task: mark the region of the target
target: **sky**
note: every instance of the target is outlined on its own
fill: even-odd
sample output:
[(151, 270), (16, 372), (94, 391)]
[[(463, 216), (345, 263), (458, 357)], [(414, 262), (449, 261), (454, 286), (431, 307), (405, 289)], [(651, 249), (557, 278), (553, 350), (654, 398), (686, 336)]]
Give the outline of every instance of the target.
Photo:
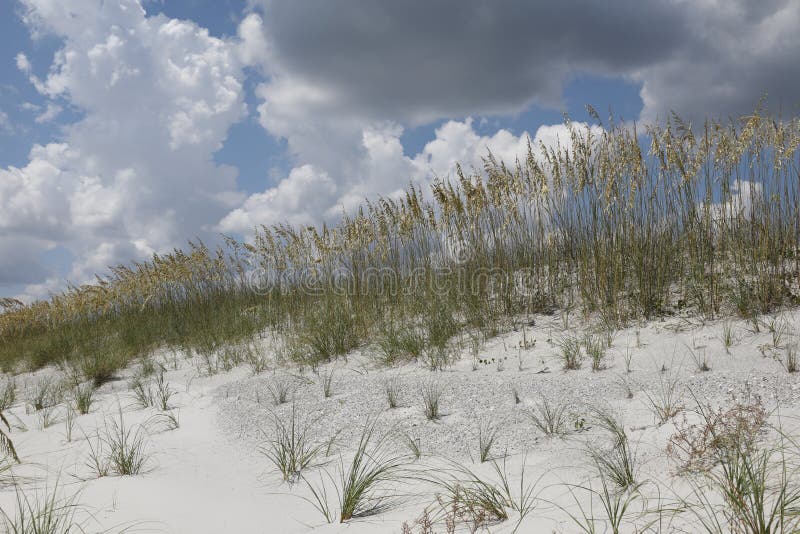
[(528, 138), (552, 145), (565, 137), (564, 116), (588, 122), (587, 103), (624, 121), (655, 122), (674, 112), (697, 124), (707, 117), (736, 117), (751, 112), (760, 103), (778, 115), (797, 115), (800, 95), (800, 2), (793, 0), (574, 0), (558, 2), (515, 0), (0, 0), (0, 295), (31, 301), (88, 281), (111, 265), (141, 260), (198, 239), (213, 246), (223, 233), (246, 239), (257, 225), (281, 223), (304, 225), (332, 222), (368, 198), (397, 195), (410, 183), (421, 184), (452, 175), (455, 163), (477, 168), (488, 150), (509, 163), (524, 153)]

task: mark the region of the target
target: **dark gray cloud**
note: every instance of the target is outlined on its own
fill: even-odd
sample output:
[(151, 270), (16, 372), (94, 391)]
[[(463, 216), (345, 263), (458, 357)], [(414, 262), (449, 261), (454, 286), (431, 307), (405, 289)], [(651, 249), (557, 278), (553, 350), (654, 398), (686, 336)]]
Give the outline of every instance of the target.
[(261, 0), (271, 55), (269, 65), (276, 77), (294, 77), (306, 84), (324, 88), (337, 106), (351, 107), (359, 114), (411, 122), (473, 114), (509, 113), (523, 109), (531, 102), (557, 106), (564, 83), (572, 73), (587, 72), (622, 76), (643, 83), (647, 118), (675, 108), (691, 114), (735, 114), (750, 111), (765, 92), (773, 103), (786, 105), (800, 93), (799, 3), (795, 0), (665, 1), (644, 2), (640, 0), (537, 2), (518, 0), (464, 0), (453, 2), (430, 0), (385, 1), (365, 0), (311, 1)]
[(547, 2), (465, 0), (458, 3), (426, 0), (401, 1), (348, 0), (338, 1), (318, 0), (302, 2), (266, 0), (264, 20), (278, 67), (335, 91), (342, 100), (398, 119), (464, 115), (479, 112), (507, 112), (520, 110), (532, 100), (557, 105), (565, 77), (572, 72), (583, 71), (623, 74), (665, 59), (687, 38), (685, 14), (665, 3), (653, 4), (638, 0)]

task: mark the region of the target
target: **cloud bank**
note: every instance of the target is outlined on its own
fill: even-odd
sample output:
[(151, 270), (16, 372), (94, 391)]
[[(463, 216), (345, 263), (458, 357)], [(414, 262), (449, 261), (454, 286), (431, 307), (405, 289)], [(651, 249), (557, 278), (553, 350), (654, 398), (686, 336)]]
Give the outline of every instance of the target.
[[(255, 225), (282, 222), (309, 224), (335, 218), (367, 197), (396, 194), (410, 182), (425, 183), (435, 176), (449, 176), (455, 163), (478, 166), (487, 149), (509, 162), (525, 151), (528, 134), (502, 129), (502, 119), (535, 106), (562, 108), (564, 87), (578, 74), (614, 77), (640, 85), (643, 105), (639, 120), (654, 120), (674, 109), (691, 120), (748, 113), (765, 94), (770, 108), (796, 113), (800, 89), (800, 3), (792, 0), (690, 0), (532, 3), (516, 0), (442, 2), (354, 0), (252, 0), (234, 35), (218, 39), (193, 21), (148, 15), (138, 0), (19, 0), (18, 11), (32, 35), (56, 35), (63, 43), (49, 65), (35, 65), (22, 49), (8, 57), (46, 102), (32, 116), (35, 123), (59, 123), (65, 109), (78, 110), (78, 121), (61, 125), (62, 135), (48, 144), (32, 146), (26, 166), (0, 168), (0, 285), (27, 285), (26, 296), (37, 297), (64, 285), (47, 255), (67, 257), (71, 265), (67, 278), (80, 283), (107, 266), (167, 250), (195, 237), (212, 240), (221, 231), (247, 234)], [(237, 169), (213, 162), (232, 125), (251, 116), (272, 136), (286, 141), (291, 165), (283, 176), (269, 178), (265, 168), (263, 191), (246, 196), (237, 185)], [(438, 123), (434, 136), (418, 154), (407, 154), (400, 140), (405, 128)], [(565, 127), (544, 125), (529, 136), (553, 144)], [(500, 118), (501, 128), (481, 134), (471, 118)], [(250, 77), (256, 82), (253, 110), (245, 105)], [(0, 128), (11, 128), (7, 115), (0, 113)]]

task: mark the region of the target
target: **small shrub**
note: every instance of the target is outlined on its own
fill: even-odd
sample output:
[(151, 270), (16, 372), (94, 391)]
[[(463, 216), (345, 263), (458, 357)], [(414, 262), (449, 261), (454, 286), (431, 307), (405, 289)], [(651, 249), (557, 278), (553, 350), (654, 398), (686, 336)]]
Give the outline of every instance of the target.
[(735, 449), (746, 450), (753, 449), (767, 422), (768, 413), (760, 396), (749, 395), (744, 400), (733, 396), (725, 406), (716, 409), (698, 404), (693, 413), (697, 418), (697, 422), (690, 422), (685, 415), (676, 422), (676, 433), (671, 437), (667, 447), (667, 454), (678, 462), (678, 472), (706, 472), (719, 462), (721, 457), (731, 454)]

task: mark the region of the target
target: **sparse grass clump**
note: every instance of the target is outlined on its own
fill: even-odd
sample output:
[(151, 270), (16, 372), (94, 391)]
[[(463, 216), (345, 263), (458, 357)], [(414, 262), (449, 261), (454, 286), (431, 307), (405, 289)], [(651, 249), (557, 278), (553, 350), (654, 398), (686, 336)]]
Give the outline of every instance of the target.
[(695, 365), (696, 369), (700, 372), (707, 372), (711, 370), (709, 361), (705, 347), (700, 347), (696, 349), (689, 348), (689, 353)]
[(786, 369), (789, 373), (794, 373), (800, 370), (800, 361), (798, 358), (798, 347), (796, 343), (791, 343), (786, 345), (785, 350), (785, 355), (783, 360), (783, 364)]
[(102, 477), (111, 474), (121, 476), (135, 475), (140, 474), (149, 460), (150, 456), (147, 450), (147, 442), (145, 429), (141, 426), (126, 426), (121, 409), (119, 410), (119, 418), (106, 423), (102, 430), (98, 430), (93, 439), (88, 439), (90, 450), (87, 465), (97, 477)]
[(102, 354), (97, 352), (89, 352), (77, 360), (79, 369), (86, 380), (91, 380), (97, 388), (98, 387), (114, 379), (117, 373), (126, 363), (125, 359), (115, 352)]
[(388, 378), (384, 383), (384, 392), (387, 401), (388, 407), (392, 409), (397, 408), (399, 404), (400, 384), (397, 378)]
[(584, 340), (584, 345), (587, 354), (591, 360), (591, 365), (592, 371), (599, 371), (605, 369), (606, 365), (605, 361), (606, 357), (606, 349), (608, 345), (604, 345), (604, 341), (597, 336), (587, 335)]
[(444, 388), (438, 381), (430, 380), (423, 384), (420, 389), (420, 393), (425, 417), (429, 420), (437, 420), (441, 417), (440, 406), (440, 402), (444, 392)]
[(611, 441), (611, 446), (607, 448), (596, 447), (589, 450), (590, 456), (600, 472), (603, 481), (610, 481), (620, 490), (628, 490), (636, 487), (637, 483), (636, 476), (638, 468), (637, 457), (622, 423), (609, 412), (598, 410), (595, 414), (595, 420), (598, 426), (608, 433)]
[[(341, 458), (338, 468), (338, 473), (335, 477), (326, 471), (320, 485), (316, 486), (306, 481), (313, 495), (310, 501), (322, 514), (327, 522), (331, 523), (336, 520), (341, 523), (357, 518), (373, 516), (391, 507), (394, 495), (392, 488), (406, 477), (403, 468), (405, 464), (403, 457), (390, 454), (385, 445), (385, 437), (375, 440), (375, 422), (368, 422), (365, 426), (351, 461), (347, 464)], [(338, 500), (338, 506), (334, 507), (328, 498), (325, 479), (334, 487)]]
[(322, 392), (324, 398), (328, 398), (332, 396), (333, 392), (333, 381), (335, 373), (334, 369), (330, 369), (326, 371), (319, 374), (320, 383)]
[(274, 414), (274, 427), (272, 435), (264, 446), (260, 447), (260, 452), (266, 456), (280, 472), (285, 482), (293, 483), (299, 479), (303, 470), (310, 466), (315, 460), (322, 448), (322, 444), (314, 444), (311, 434), (314, 421), (302, 422), (294, 404), (287, 423)]
[(660, 425), (665, 423), (680, 413), (684, 408), (682, 401), (682, 391), (678, 377), (666, 377), (662, 375), (659, 379), (658, 387), (653, 391), (645, 389), (643, 392), (646, 398), (648, 405)]
[(35, 490), (33, 495), (27, 493), (19, 486), (15, 487), (15, 510), (7, 511), (0, 507), (0, 518), (2, 522), (3, 532), (10, 534), (68, 534), (85, 532), (85, 522), (80, 521), (77, 516), (80, 507), (78, 503), (78, 494), (62, 498), (58, 483), (52, 489), (47, 487)]
[(571, 430), (569, 426), (570, 415), (567, 403), (559, 403), (550, 401), (546, 398), (542, 398), (533, 408), (525, 412), (536, 428), (548, 437), (562, 437), (568, 434)]
[(733, 330), (733, 326), (731, 321), (724, 321), (722, 324), (722, 333), (721, 338), (722, 342), (727, 354), (730, 354), (730, 348), (735, 344), (735, 339)]
[(71, 401), (74, 408), (79, 414), (84, 415), (89, 413), (94, 402), (94, 396), (96, 392), (96, 385), (92, 382), (86, 382), (84, 383), (75, 385), (71, 391)]
[(268, 384), (267, 388), (274, 405), (277, 406), (287, 403), (291, 394), (293, 384), (290, 378), (282, 375), (275, 375)]
[(408, 450), (411, 456), (414, 460), (418, 460), (422, 457), (422, 452), (421, 439), (418, 437), (414, 437), (409, 434), (403, 434), (403, 443)]
[(35, 412), (48, 408), (56, 407), (63, 399), (63, 388), (57, 381), (50, 377), (38, 379), (34, 386), (29, 398), (29, 403)]
[(753, 447), (736, 447), (720, 450), (714, 467), (688, 479), (692, 488), (692, 494), (681, 503), (696, 521), (698, 530), (713, 533), (731, 532), (747, 534), (779, 534), (797, 532), (800, 527), (800, 488), (798, 484), (796, 467), (787, 456), (789, 452), (785, 443)]
[[(576, 514), (559, 505), (567, 514), (580, 531), (586, 534), (597, 534), (601, 532), (607, 532), (613, 534), (621, 534), (629, 531), (624, 528), (629, 520), (640, 516), (647, 512), (645, 499), (640, 490), (641, 485), (635, 485), (623, 491), (608, 482), (605, 468), (598, 466), (598, 475), (599, 487), (591, 481), (584, 484), (571, 484), (566, 486), (579, 512)], [(585, 504), (586, 500), (580, 497), (579, 493), (586, 495), (591, 504)], [(601, 506), (599, 512), (595, 508), (594, 501), (599, 501)], [(646, 525), (655, 526), (657, 522), (651, 521)], [(632, 525), (628, 526), (634, 528), (633, 532), (640, 532)]]
[(158, 412), (146, 420), (144, 426), (149, 429), (154, 429), (160, 431), (171, 431), (180, 428), (180, 421), (179, 412), (175, 409), (169, 409), (171, 410)]
[[(11, 457), (15, 462), (20, 463), (20, 461), (13, 443), (9, 435), (12, 428), (0, 409), (0, 434), (0, 452), (5, 456)], [(0, 462), (0, 473), (6, 469), (2, 468), (5, 467), (5, 457)]]
[(499, 431), (499, 425), (495, 424), (490, 421), (478, 424), (478, 438), (479, 460), (481, 464), (491, 459), (492, 449), (496, 441)]
[(453, 531), (458, 524), (462, 524), (471, 532), (477, 532), (490, 526), (508, 520), (511, 512), (516, 512), (518, 516), (517, 527), (536, 506), (538, 499), (536, 488), (538, 481), (532, 483), (526, 482), (524, 464), (520, 476), (519, 488), (512, 488), (505, 460), (502, 464), (495, 461), (491, 461), (495, 477), (484, 477), (464, 466), (454, 463), (447, 476), (433, 476), (432, 481), (438, 487), (437, 502), (450, 519)]
[(561, 353), (562, 365), (564, 370), (578, 370), (582, 365), (583, 355), (580, 341), (574, 337), (568, 336), (561, 339), (558, 343)]
[(16, 382), (12, 376), (4, 378), (0, 387), (0, 412), (7, 410), (13, 406), (17, 398), (17, 389)]

